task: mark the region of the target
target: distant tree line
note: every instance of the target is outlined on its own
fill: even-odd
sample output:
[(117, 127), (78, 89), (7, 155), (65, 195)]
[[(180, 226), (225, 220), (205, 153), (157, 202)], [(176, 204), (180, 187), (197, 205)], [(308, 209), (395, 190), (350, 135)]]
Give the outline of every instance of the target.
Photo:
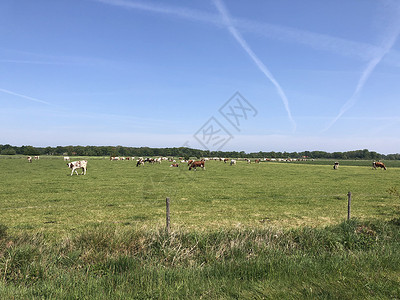
[(331, 153), (323, 151), (284, 152), (276, 152), (272, 151), (268, 152), (259, 151), (261, 152), (246, 153), (243, 151), (213, 151), (187, 148), (185, 147), (161, 148), (139, 147), (111, 146), (69, 146), (43, 147), (23, 146), (22, 147), (8, 145), (0, 145), (0, 154), (5, 155), (58, 155), (81, 156), (162, 156), (185, 157), (223, 157), (246, 158), (281, 158), (336, 159), (354, 159), (377, 160), (383, 159), (396, 160), (400, 160), (400, 153), (384, 155), (367, 149), (342, 152), (335, 152)]

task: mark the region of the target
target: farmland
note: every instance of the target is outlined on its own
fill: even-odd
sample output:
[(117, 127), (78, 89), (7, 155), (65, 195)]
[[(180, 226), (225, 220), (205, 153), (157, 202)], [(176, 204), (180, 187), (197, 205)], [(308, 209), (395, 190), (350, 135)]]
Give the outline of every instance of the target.
[(2, 170), (0, 196), (2, 200), (1, 211), (2, 218), (11, 231), (18, 230), (49, 232), (56, 235), (85, 228), (101, 223), (108, 223), (120, 226), (155, 228), (164, 225), (165, 197), (171, 197), (172, 224), (175, 228), (205, 230), (218, 227), (257, 226), (272, 225), (282, 227), (290, 227), (302, 225), (317, 226), (336, 224), (344, 220), (347, 213), (347, 191), (353, 192), (353, 216), (362, 219), (376, 219), (387, 220), (396, 216), (397, 204), (387, 190), (392, 187), (398, 187), (400, 169), (389, 166), (388, 171), (372, 170), (369, 162), (367, 166), (341, 165), (337, 171), (332, 170), (331, 164), (272, 163), (248, 164), (240, 161), (235, 167), (216, 161), (207, 162), (205, 171), (201, 170), (189, 172), (185, 164), (180, 163), (180, 168), (169, 168), (169, 162), (139, 167), (132, 161), (111, 161), (107, 159), (88, 158), (88, 176), (70, 176), (70, 171), (61, 158), (43, 158), (30, 164), (23, 159), (0, 159), (0, 166)]
[[(328, 298), (381, 297), (400, 297), (399, 284), (400, 259), (398, 254), (400, 201), (398, 197), (400, 168), (399, 161), (387, 162), (388, 170), (372, 170), (370, 161), (342, 161), (338, 170), (332, 170), (332, 161), (246, 163), (240, 160), (235, 167), (218, 161), (206, 161), (206, 170), (188, 171), (186, 165), (180, 162), (180, 168), (169, 168), (169, 162), (139, 167), (132, 161), (110, 161), (106, 158), (88, 157), (88, 172), (86, 176), (70, 176), (70, 171), (61, 157), (44, 157), (31, 163), (22, 158), (1, 157), (0, 190), (2, 235), (0, 249), (0, 292), (10, 295), (16, 292), (16, 287), (22, 284), (21, 297), (40, 296), (40, 291), (47, 290), (49, 298), (62, 298), (63, 292), (54, 286), (61, 286), (79, 298), (92, 297), (101, 298), (105, 291), (109, 297), (172, 298), (228, 298), (281, 297), (287, 295), (297, 298), (322, 297)], [(166, 196), (171, 198), (172, 233), (169, 237), (164, 234)], [(15, 251), (26, 254), (25, 264), (15, 265), (19, 272), (11, 273), (9, 266)], [(352, 191), (352, 222), (347, 222), (347, 191)], [(65, 286), (56, 277), (65, 276)], [(283, 285), (293, 283), (293, 292)], [(142, 275), (130, 277), (131, 271)], [(324, 280), (318, 280), (319, 274), (323, 274)], [(371, 285), (365, 289), (366, 281)], [(345, 290), (351, 285), (352, 291)]]

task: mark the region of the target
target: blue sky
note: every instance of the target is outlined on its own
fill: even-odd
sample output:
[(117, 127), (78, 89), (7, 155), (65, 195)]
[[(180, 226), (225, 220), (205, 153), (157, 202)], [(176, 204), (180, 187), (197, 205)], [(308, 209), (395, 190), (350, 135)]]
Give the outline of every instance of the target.
[[(244, 1), (144, 1), (122, 0), (2, 0), (0, 4), (0, 144), (44, 146), (71, 145), (110, 145), (162, 147), (188, 147), (244, 151), (302, 151), (306, 150), (345, 151), (365, 148), (382, 153), (398, 153), (400, 144), (400, 2), (394, 0), (334, 1), (305, 0), (301, 1)], [(237, 111), (241, 100), (250, 109)], [(222, 111), (222, 107), (231, 108), (233, 115)], [(216, 135), (205, 135), (210, 128)], [(237, 91), (242, 98), (236, 100)]]

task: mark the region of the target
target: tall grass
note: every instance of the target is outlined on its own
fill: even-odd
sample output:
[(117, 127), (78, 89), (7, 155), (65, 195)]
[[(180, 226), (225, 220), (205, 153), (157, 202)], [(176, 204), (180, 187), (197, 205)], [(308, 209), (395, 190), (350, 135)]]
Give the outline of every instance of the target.
[(400, 297), (400, 229), (398, 221), (371, 223), (352, 220), (337, 225), (320, 228), (279, 229), (275, 228), (251, 229), (223, 229), (212, 231), (175, 231), (167, 235), (164, 230), (121, 230), (113, 226), (102, 226), (79, 233), (64, 236), (57, 242), (51, 241), (44, 235), (12, 235), (4, 234), (0, 241), (0, 295), (5, 299), (33, 299), (37, 298), (60, 299), (123, 299), (152, 298), (163, 299), (280, 298), (391, 299)]

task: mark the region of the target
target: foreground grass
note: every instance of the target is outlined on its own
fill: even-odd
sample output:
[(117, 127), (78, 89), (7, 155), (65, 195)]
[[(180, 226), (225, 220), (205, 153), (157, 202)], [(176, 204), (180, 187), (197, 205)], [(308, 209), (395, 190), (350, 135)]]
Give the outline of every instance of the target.
[(4, 226), (0, 226), (0, 294), (3, 299), (146, 299), (225, 299), (229, 298), (252, 299), (256, 298), (293, 299), (321, 298), (326, 299), (400, 299), (400, 218), (388, 222), (362, 222), (356, 220), (322, 228), (273, 229), (223, 229), (212, 231), (176, 231), (167, 236), (163, 231), (121, 230), (113, 226), (100, 225), (84, 232), (68, 235), (55, 242), (41, 234), (8, 234)]

